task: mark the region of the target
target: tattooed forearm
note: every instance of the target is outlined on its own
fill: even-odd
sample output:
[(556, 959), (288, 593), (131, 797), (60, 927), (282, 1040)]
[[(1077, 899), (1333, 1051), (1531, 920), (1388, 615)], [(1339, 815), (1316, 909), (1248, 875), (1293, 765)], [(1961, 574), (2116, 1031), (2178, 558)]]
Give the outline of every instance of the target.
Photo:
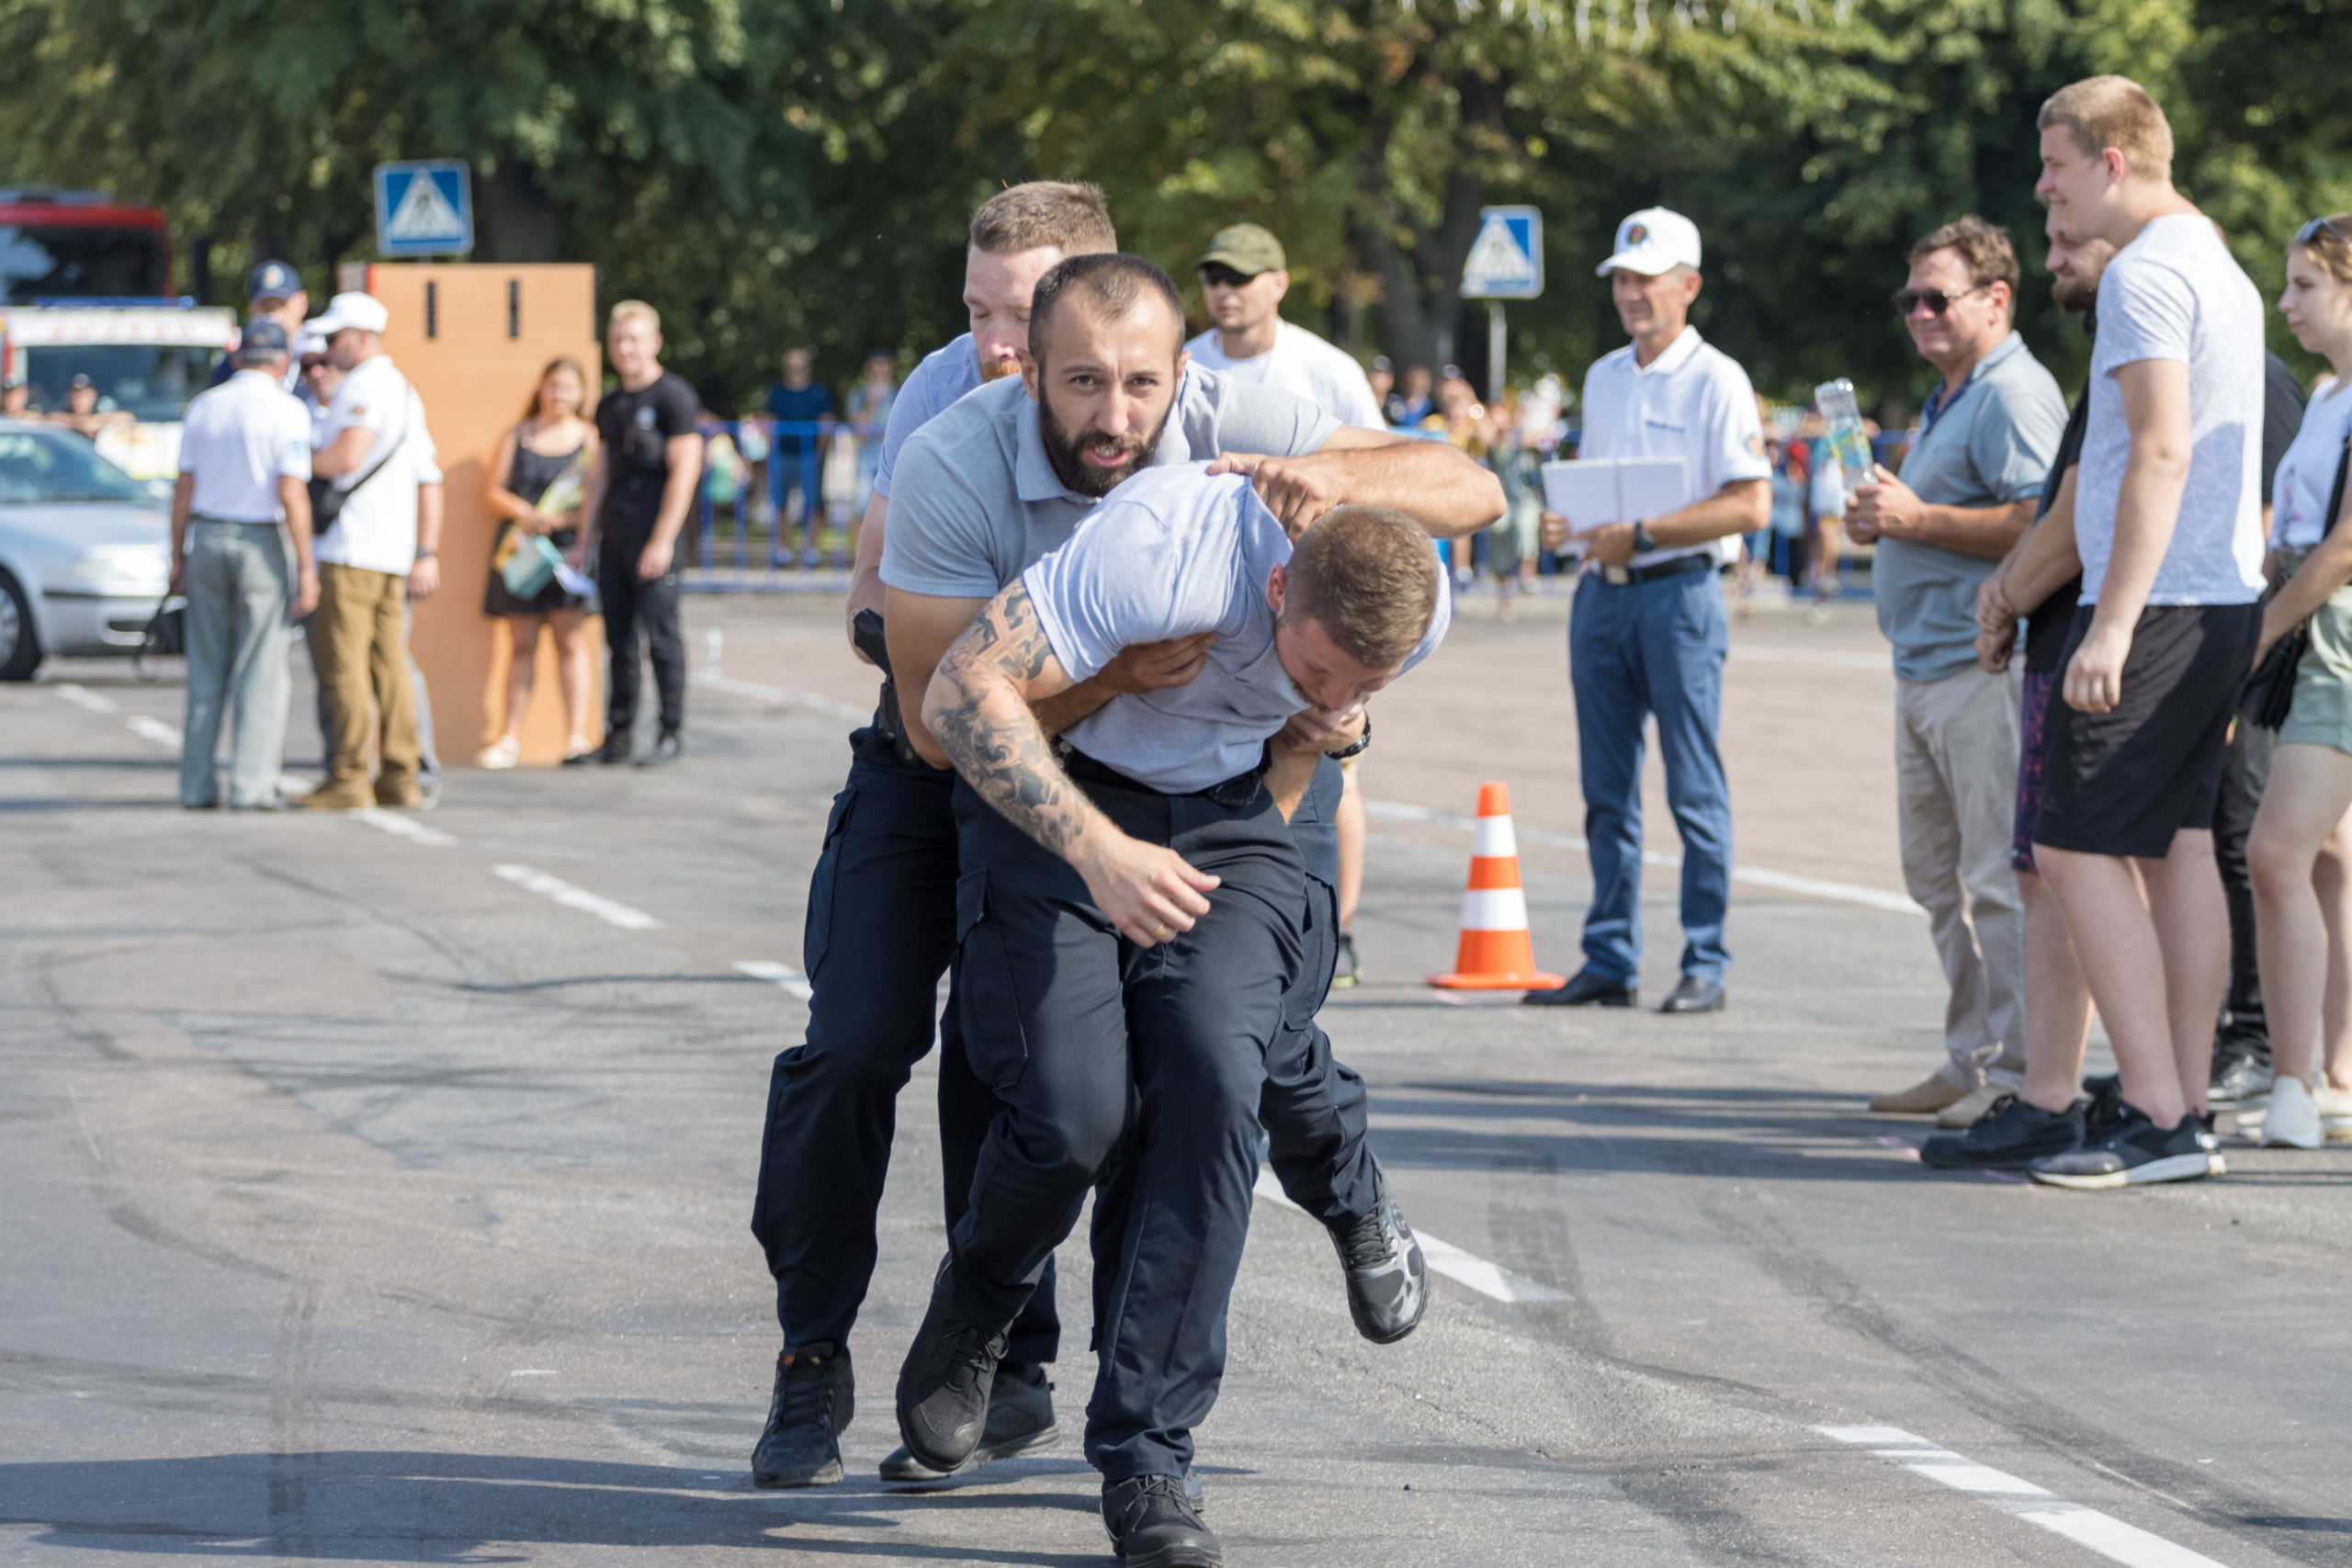
[(999, 812), (1046, 848), (1066, 857), (1098, 813), (1054, 758), (1046, 732), (1031, 710), (1018, 683), (1038, 680), (1054, 656), (1023, 587), (1016, 582), (996, 600), (946, 653), (932, 678), (924, 706), (925, 724), (964, 778)]

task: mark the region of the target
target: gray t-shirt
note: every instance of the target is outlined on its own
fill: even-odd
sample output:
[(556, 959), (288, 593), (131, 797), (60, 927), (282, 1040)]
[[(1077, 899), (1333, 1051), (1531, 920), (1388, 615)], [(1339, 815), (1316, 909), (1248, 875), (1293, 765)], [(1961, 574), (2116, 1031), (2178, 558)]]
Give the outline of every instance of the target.
[(890, 493), (898, 457), (906, 441), (930, 420), (983, 383), (974, 338), (968, 332), (923, 359), (899, 388), (890, 408), (873, 483), (875, 492), (887, 498)]
[[(1066, 489), (1055, 472), (1043, 443), (1038, 407), (1018, 378), (1009, 378), (982, 388), (933, 418), (908, 441), (899, 457), (902, 481), (890, 502), (880, 572), (885, 584), (903, 592), (936, 597), (989, 598), (1046, 552), (1063, 544), (1100, 501)], [(1212, 458), (1227, 451), (1291, 456), (1317, 451), (1340, 426), (1334, 418), (1287, 392), (1189, 367), (1183, 374), (1152, 463), (1170, 466)]]
[(2199, 214), (2184, 214), (2154, 220), (2111, 261), (2099, 286), (2088, 420), (2077, 483), (2076, 534), (2084, 571), (2083, 604), (2097, 604), (2111, 556), (2118, 502), (2131, 443), (2115, 374), (2123, 365), (2170, 359), (2188, 366), (2191, 428), (2189, 469), (2176, 527), (2146, 602), (2148, 605), (2252, 604), (2263, 589), (2259, 485), (2265, 367), (2263, 307), (2260, 295), (2223, 246), (2211, 221)]
[[(1308, 705), (1281, 664), (1274, 643), (1275, 613), (1266, 599), (1269, 574), (1291, 557), (1291, 541), (1244, 475), (1206, 476), (1203, 464), (1149, 469), (1123, 484), (1062, 547), (1026, 569), (1022, 578), (1056, 656), (1074, 680), (1092, 677), (1125, 647), (1214, 631), (1216, 635), (1201, 672), (1184, 686), (1118, 696), (1066, 733), (1065, 739), (1084, 754), (1153, 789), (1172, 794), (1202, 790), (1256, 767), (1266, 741)], [(1409, 671), (1437, 647), (1450, 624), (1449, 596), (1432, 554), (1441, 587), (1431, 625), (1403, 667)]]
[[(1935, 406), (1900, 470), (1904, 482), (1929, 504), (1971, 508), (1996, 507), (2038, 497), (2062, 439), (2067, 417), (2065, 401), (2054, 379), (2014, 332), (1975, 366), (1955, 395)], [(1894, 648), (1894, 671), (1904, 681), (1928, 683), (1975, 667), (1975, 593), (1997, 562), (1917, 541), (1883, 539), (1871, 572), (1878, 623)]]

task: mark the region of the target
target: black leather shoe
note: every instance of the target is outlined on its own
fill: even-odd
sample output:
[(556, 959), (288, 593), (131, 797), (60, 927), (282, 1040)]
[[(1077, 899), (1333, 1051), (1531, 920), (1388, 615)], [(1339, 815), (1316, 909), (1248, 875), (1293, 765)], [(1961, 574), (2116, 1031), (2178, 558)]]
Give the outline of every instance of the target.
[(1222, 1568), (1224, 1562), (1220, 1544), (1187, 1495), (1182, 1479), (1153, 1473), (1105, 1485), (1102, 1496), (1102, 1513), (1117, 1562), (1125, 1568)]
[(1638, 987), (1624, 980), (1611, 980), (1597, 976), (1588, 965), (1557, 988), (1524, 994), (1521, 1004), (1534, 1006), (1597, 1006), (1610, 1008), (1632, 1008), (1637, 1001)]
[(754, 1486), (772, 1489), (834, 1484), (843, 1478), (837, 1438), (854, 1418), (854, 1375), (849, 1352), (824, 1346), (786, 1348), (778, 1357), (770, 1413), (751, 1461)]
[(1726, 994), (1721, 983), (1701, 976), (1685, 974), (1657, 1010), (1661, 1014), (1673, 1015), (1723, 1011), (1726, 1004)]
[(564, 758), (562, 766), (619, 765), (630, 761), (634, 754), (633, 742), (628, 735), (622, 733), (611, 736), (599, 747)]
[(942, 1259), (926, 1314), (903, 1364), (897, 1385), (896, 1406), (901, 1436), (911, 1457), (932, 1470), (944, 1474), (956, 1472), (973, 1455), (983, 1437), (993, 1382), (1006, 1347), (1007, 1322), (975, 1323), (958, 1304), (952, 1259)]
[(635, 758), (635, 765), (641, 768), (660, 767), (671, 765), (678, 761), (683, 754), (682, 741), (677, 732), (668, 731), (662, 734), (651, 748), (644, 755)]
[(1374, 1164), (1375, 1201), (1373, 1209), (1359, 1220), (1327, 1225), (1338, 1250), (1344, 1271), (1351, 1316), (1362, 1337), (1376, 1344), (1391, 1344), (1414, 1331), (1426, 1309), (1429, 1292), (1424, 1255), (1385, 1175)]
[(981, 1441), (969, 1458), (953, 1472), (937, 1471), (919, 1461), (903, 1445), (882, 1461), (878, 1472), (883, 1481), (905, 1485), (935, 1483), (978, 1471), (993, 1461), (1049, 1447), (1059, 1438), (1045, 1365), (1008, 1362), (1000, 1366), (992, 1386)]

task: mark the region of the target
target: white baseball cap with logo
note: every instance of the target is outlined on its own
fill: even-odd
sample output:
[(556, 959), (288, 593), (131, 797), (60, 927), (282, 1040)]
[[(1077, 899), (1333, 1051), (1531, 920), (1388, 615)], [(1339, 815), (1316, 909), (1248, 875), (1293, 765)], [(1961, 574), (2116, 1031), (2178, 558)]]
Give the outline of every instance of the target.
[(325, 313), (304, 323), (307, 330), (328, 339), (345, 330), (361, 330), (379, 333), (385, 331), (389, 321), (389, 310), (380, 300), (365, 292), (348, 292), (336, 294), (330, 301)]
[(1701, 241), (1698, 229), (1688, 218), (1665, 208), (1652, 208), (1631, 214), (1617, 227), (1614, 254), (1595, 270), (1599, 276), (1621, 269), (1648, 276), (1657, 276), (1680, 265), (1698, 269), (1701, 262)]

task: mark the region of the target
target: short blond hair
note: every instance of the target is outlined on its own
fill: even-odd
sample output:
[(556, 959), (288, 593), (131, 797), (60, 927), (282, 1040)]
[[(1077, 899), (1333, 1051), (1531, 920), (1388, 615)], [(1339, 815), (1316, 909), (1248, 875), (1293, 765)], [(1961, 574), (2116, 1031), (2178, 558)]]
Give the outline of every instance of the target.
[(1011, 254), (1051, 245), (1068, 255), (1117, 252), (1117, 239), (1101, 187), (1091, 183), (1034, 181), (1014, 185), (991, 197), (976, 210), (969, 225), (970, 247), (992, 254)]
[(1329, 510), (1300, 535), (1287, 567), (1283, 620), (1318, 622), (1345, 656), (1372, 670), (1390, 669), (1402, 664), (1429, 632), (1442, 592), (1440, 562), (1427, 532), (1402, 512), (1374, 504), (1350, 503)]
[(647, 302), (637, 299), (624, 299), (612, 306), (608, 318), (608, 327), (628, 320), (640, 321), (650, 330), (659, 334), (661, 328), (661, 318), (656, 309)]
[(2147, 90), (2127, 77), (2110, 74), (2084, 79), (2061, 89), (2043, 104), (2037, 119), (2038, 130), (2060, 125), (2070, 130), (2085, 152), (2096, 158), (2111, 147), (2124, 153), (2133, 174), (2145, 178), (2168, 181), (2174, 151), (2174, 139), (2165, 114)]

